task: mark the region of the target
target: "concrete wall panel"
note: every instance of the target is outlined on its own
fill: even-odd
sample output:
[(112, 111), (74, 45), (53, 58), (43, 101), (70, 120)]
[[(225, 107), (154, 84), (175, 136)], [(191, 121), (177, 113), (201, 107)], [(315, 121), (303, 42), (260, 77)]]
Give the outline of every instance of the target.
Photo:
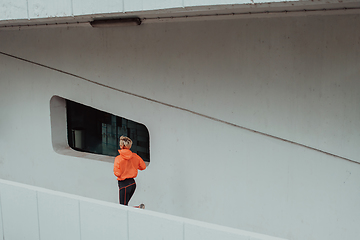
[(124, 11), (126, 12), (137, 11), (141, 11), (146, 10), (144, 11), (154, 10), (158, 10), (176, 8), (182, 8), (183, 6), (183, 1), (181, 0), (177, 0), (167, 1), (163, 0), (157, 1), (148, 1), (138, 0), (134, 1), (130, 0), (124, 0)]
[(76, 22), (75, 18), (81, 20), (84, 15), (91, 15), (94, 17), (99, 17), (130, 16), (125, 14), (130, 12), (132, 15), (148, 15), (143, 11), (155, 11), (154, 17), (163, 16), (167, 16), (180, 13), (184, 15), (193, 14), (200, 10), (202, 15), (208, 10), (220, 11), (217, 13), (226, 13), (231, 14), (235, 9), (235, 12), (246, 10), (255, 11), (262, 11), (275, 10), (275, 6), (284, 7), (288, 12), (301, 5), (305, 9), (314, 7), (319, 10), (326, 9), (339, 9), (348, 7), (352, 8), (358, 6), (357, 0), (342, 1), (332, 0), (321, 0), (314, 2), (307, 2), (296, 0), (285, 1), (279, 0), (241, 0), (237, 1), (233, 0), (173, 0), (169, 1), (163, 0), (152, 1), (136, 0), (112, 0), (98, 1), (92, 0), (88, 1), (80, 0), (52, 1), (38, 0), (0, 0), (0, 21), (8, 26), (17, 25), (21, 19), (21, 26), (26, 23), (33, 24), (33, 22), (26, 20), (32, 20), (36, 19), (36, 23), (44, 24), (57, 22), (62, 24), (65, 19), (53, 19), (66, 17), (65, 21)]
[(163, 214), (158, 214), (154, 212), (143, 212), (142, 209), (136, 209), (139, 211), (129, 211), (129, 239), (139, 239), (149, 240), (153, 239), (176, 240), (182, 240), (184, 236), (183, 235), (183, 222), (179, 219), (175, 217), (167, 216)]
[(271, 240), (279, 240), (281, 239), (269, 236), (260, 235), (262, 234), (251, 233), (244, 231), (229, 228), (221, 226), (209, 224), (205, 224), (200, 222), (193, 222), (189, 221), (189, 222), (184, 224), (184, 240), (188, 240), (205, 239), (214, 240), (218, 239), (225, 240), (258, 240), (262, 239)]
[[(128, 226), (127, 222), (128, 216), (126, 207), (120, 206), (116, 207), (112, 204), (99, 203), (95, 202), (81, 201), (80, 203), (81, 233), (82, 239), (92, 240), (101, 239), (128, 239)], [(101, 204), (101, 207), (98, 205)]]
[(149, 1), (145, 1), (147, 0), (143, 1), (143, 6), (144, 10), (154, 10), (159, 9), (176, 8), (182, 8), (183, 6), (183, 0), (167, 0)]
[(185, 7), (196, 6), (205, 6), (210, 5), (208, 6), (215, 5), (219, 5), (238, 4), (248, 4), (253, 2), (249, 0), (219, 0), (184, 0), (184, 5)]
[(130, 12), (135, 11), (139, 9), (143, 9), (143, 0), (133, 0), (135, 1), (129, 0), (124, 0), (124, 12)]
[[(0, 180), (0, 186), (1, 198), (6, 204), (0, 206), (8, 208), (5, 215), (1, 215), (5, 223), (4, 228), (5, 230), (4, 239), (24, 239), (28, 240), (51, 239), (84, 239), (88, 240), (105, 239), (133, 240), (144, 239), (176, 239), (183, 240), (200, 239), (194, 237), (205, 237), (210, 240), (221, 239), (231, 240), (235, 236), (240, 240), (244, 236), (250, 240), (281, 240), (281, 239), (263, 235), (238, 230), (192, 220), (149, 211), (100, 201), (26, 185), (8, 181)], [(18, 211), (24, 210), (26, 206), (29, 210), (22, 212), (25, 215), (31, 211), (36, 213), (32, 220), (36, 224), (22, 224), (29, 221), (18, 221), (16, 224), (12, 219), (25, 217), (17, 215)], [(19, 193), (33, 196), (31, 202), (35, 202), (34, 206), (29, 205), (23, 206), (19, 209), (19, 201), (15, 198)], [(28, 233), (40, 231), (40, 236)], [(184, 232), (188, 233), (185, 239)], [(186, 231), (183, 230), (186, 225)], [(25, 196), (25, 199), (30, 199)]]
[(0, 4), (0, 21), (3, 20), (22, 19), (26, 19), (28, 18), (27, 7), (27, 1), (25, 0), (13, 0), (9, 1), (5, 1), (1, 3)]
[(1, 200), (3, 228), (3, 233), (4, 239), (17, 239), (21, 240), (30, 239), (35, 240), (39, 239), (39, 225), (38, 218), (37, 197), (37, 193), (33, 190), (15, 186), (0, 183)]
[(70, 0), (58, 1), (36, 0), (28, 0), (28, 6), (29, 18), (31, 19), (42, 18), (59, 17), (72, 16), (72, 1)]
[(40, 239), (52, 239), (56, 240), (59, 239), (79, 240), (81, 239), (80, 228), (80, 221), (79, 217), (80, 213), (79, 208), (79, 201), (71, 198), (58, 196), (56, 195), (42, 192), (38, 192), (38, 201), (40, 232)]
[(123, 10), (123, 0), (107, 0), (99, 2), (100, 1), (93, 0), (85, 1), (85, 2), (81, 0), (74, 0), (72, 1), (73, 7), (73, 14), (76, 15), (100, 14), (107, 13), (112, 13), (117, 12), (121, 13)]

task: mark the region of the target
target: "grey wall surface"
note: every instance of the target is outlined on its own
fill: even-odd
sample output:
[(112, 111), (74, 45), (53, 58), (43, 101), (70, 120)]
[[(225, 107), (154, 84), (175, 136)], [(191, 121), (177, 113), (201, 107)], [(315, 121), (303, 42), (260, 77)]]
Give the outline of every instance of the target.
[[(150, 166), (137, 177), (138, 187), (131, 204), (135, 205), (144, 202), (150, 210), (181, 216), (289, 239), (353, 239), (359, 236), (360, 210), (360, 165), (353, 162), (360, 162), (360, 107), (360, 16), (319, 16), (153, 24), (131, 27), (102, 29), (82, 28), (41, 29), (0, 32), (1, 52), (51, 67), (51, 69), (15, 58), (0, 54), (0, 178), (117, 203), (117, 184), (112, 172), (112, 162), (95, 160), (86, 156), (62, 155), (54, 151), (51, 133), (50, 100), (55, 95), (68, 99), (145, 124), (150, 132)], [(268, 136), (247, 130), (241, 127), (272, 135)]]

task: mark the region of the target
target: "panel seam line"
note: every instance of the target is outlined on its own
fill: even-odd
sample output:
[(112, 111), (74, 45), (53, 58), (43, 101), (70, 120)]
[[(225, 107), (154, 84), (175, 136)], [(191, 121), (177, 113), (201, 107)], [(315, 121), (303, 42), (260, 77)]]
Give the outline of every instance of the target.
[(0, 51), (0, 54), (19, 60), (26, 62), (45, 68), (58, 72), (83, 80), (102, 87), (106, 88), (142, 99), (159, 104), (172, 108), (173, 108), (193, 114), (202, 117), (228, 125), (261, 135), (272, 138), (305, 148), (315, 151), (347, 161), (358, 164), (360, 164), (360, 162), (338, 155), (313, 147), (300, 143), (283, 138), (279, 137), (266, 133), (242, 126), (223, 120), (213, 117), (191, 110), (181, 107), (167, 103), (154, 99), (133, 93), (123, 90), (104, 84), (86, 78), (81, 76), (52, 67), (39, 63), (29, 60)]
[(38, 227), (39, 240), (41, 240), (41, 232), (40, 217), (40, 213), (39, 204), (39, 200), (38, 191), (36, 191), (36, 201), (37, 207), (36, 205), (37, 209), (37, 213)]
[(1, 220), (0, 218), (1, 222), (2, 234), (1, 238), (4, 240), (5, 240), (4, 224), (3, 211), (3, 207), (1, 203), (1, 190), (0, 192), (0, 216)]

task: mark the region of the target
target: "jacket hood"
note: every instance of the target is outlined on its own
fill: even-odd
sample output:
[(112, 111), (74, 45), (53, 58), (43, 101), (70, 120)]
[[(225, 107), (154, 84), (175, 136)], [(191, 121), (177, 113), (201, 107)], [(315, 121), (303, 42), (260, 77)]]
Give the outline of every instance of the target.
[(125, 160), (129, 160), (132, 156), (132, 151), (128, 149), (122, 149), (117, 151), (119, 152), (119, 153), (121, 157)]

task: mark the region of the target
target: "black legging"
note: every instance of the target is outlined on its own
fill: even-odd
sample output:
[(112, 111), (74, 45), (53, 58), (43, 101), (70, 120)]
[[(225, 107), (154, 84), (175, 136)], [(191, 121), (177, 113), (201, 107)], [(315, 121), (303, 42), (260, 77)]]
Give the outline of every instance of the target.
[(120, 181), (118, 181), (119, 191), (119, 203), (123, 205), (128, 205), (130, 199), (134, 193), (136, 188), (136, 184), (134, 179), (132, 177), (131, 179), (127, 179)]

